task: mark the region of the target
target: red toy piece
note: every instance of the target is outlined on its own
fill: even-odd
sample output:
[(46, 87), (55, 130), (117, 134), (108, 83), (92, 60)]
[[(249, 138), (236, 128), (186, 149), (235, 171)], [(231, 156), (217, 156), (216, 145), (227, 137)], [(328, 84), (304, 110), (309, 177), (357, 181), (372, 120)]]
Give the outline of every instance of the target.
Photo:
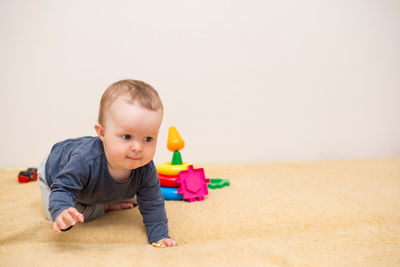
[(37, 179), (37, 168), (29, 168), (25, 171), (23, 171), (19, 172), (18, 177), (18, 179), (19, 183), (27, 183), (32, 181), (36, 181)]
[(204, 200), (204, 196), (208, 194), (207, 184), (210, 183), (210, 179), (206, 179), (203, 168), (194, 169), (191, 164), (186, 171), (181, 171), (178, 175), (176, 182), (181, 186), (177, 189), (178, 193), (182, 195), (182, 197), (190, 202), (194, 202), (196, 199), (200, 201)]
[(158, 173), (158, 176), (160, 180), (160, 185), (163, 187), (175, 187), (173, 188), (179, 187), (179, 185), (176, 181), (176, 180), (178, 176), (171, 176), (165, 175)]

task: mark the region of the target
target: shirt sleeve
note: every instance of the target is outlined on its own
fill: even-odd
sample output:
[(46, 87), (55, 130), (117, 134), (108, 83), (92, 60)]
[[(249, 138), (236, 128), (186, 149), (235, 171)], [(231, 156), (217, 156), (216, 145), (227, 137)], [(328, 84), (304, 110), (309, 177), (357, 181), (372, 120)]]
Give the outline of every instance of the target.
[(89, 168), (77, 153), (71, 155), (71, 157), (67, 163), (61, 171), (54, 177), (53, 182), (50, 187), (51, 191), (49, 198), (49, 210), (52, 217), (54, 221), (61, 212), (66, 209), (74, 206), (76, 203), (78, 193), (81, 191), (87, 182), (89, 175)]
[(137, 198), (139, 206), (139, 209), (143, 217), (143, 221), (145, 225), (146, 229), (147, 236), (150, 243), (156, 242), (164, 238), (170, 238), (168, 234), (168, 222), (166, 214), (165, 207), (164, 199), (161, 194), (160, 185), (156, 169), (153, 162), (149, 163), (147, 170), (144, 173), (145, 176), (143, 177), (137, 194)]

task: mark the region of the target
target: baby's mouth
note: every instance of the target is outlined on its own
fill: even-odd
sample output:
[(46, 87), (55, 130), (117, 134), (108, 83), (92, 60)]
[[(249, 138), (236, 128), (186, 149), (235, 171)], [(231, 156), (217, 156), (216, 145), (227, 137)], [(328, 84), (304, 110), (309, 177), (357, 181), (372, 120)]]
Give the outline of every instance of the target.
[(139, 160), (142, 159), (138, 156), (132, 156), (128, 155), (127, 158), (134, 160)]

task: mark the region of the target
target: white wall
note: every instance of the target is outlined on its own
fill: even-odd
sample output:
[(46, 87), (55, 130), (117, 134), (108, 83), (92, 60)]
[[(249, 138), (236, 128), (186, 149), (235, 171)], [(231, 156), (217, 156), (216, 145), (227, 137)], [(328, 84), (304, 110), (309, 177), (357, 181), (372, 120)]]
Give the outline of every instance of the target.
[(211, 0), (197, 1), (122, 1), (76, 0), (70, 1), (50, 0), (46, 1), (0, 0), (0, 148), (0, 166), (35, 166), (50, 149), (53, 143), (71, 137), (95, 134), (93, 126), (97, 118), (98, 103), (104, 89), (113, 82), (125, 78), (141, 79), (148, 82), (158, 89), (165, 106), (165, 118), (161, 131), (156, 161), (169, 161), (172, 155), (166, 148), (166, 137), (169, 125), (176, 125), (187, 145), (182, 152), (183, 158), (194, 162), (217, 162), (400, 157), (400, 2), (396, 0), (375, 0), (365, 1), (349, 0), (329, 1), (311, 0), (289, 1), (215, 1)]

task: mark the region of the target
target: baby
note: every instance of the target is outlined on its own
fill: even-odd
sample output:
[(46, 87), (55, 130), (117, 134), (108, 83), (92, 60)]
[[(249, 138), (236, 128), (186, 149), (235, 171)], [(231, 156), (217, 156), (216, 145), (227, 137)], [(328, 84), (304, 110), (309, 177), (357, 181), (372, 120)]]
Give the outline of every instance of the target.
[(159, 181), (156, 169), (152, 159), (155, 153), (158, 134), (163, 116), (163, 107), (159, 96), (155, 89), (150, 85), (138, 80), (121, 80), (109, 86), (104, 93), (101, 100), (98, 121), (95, 127), (98, 137), (84, 137), (62, 141), (54, 145), (48, 157), (44, 159), (38, 170), (40, 186), (45, 209), (48, 219), (54, 221), (53, 227), (56, 232), (67, 231), (78, 222), (89, 221), (102, 215), (108, 211), (115, 210), (128, 209), (133, 207), (132, 199), (136, 196), (138, 205), (143, 218), (149, 242), (169, 247), (177, 245), (176, 241), (169, 237), (164, 200), (161, 194)]

